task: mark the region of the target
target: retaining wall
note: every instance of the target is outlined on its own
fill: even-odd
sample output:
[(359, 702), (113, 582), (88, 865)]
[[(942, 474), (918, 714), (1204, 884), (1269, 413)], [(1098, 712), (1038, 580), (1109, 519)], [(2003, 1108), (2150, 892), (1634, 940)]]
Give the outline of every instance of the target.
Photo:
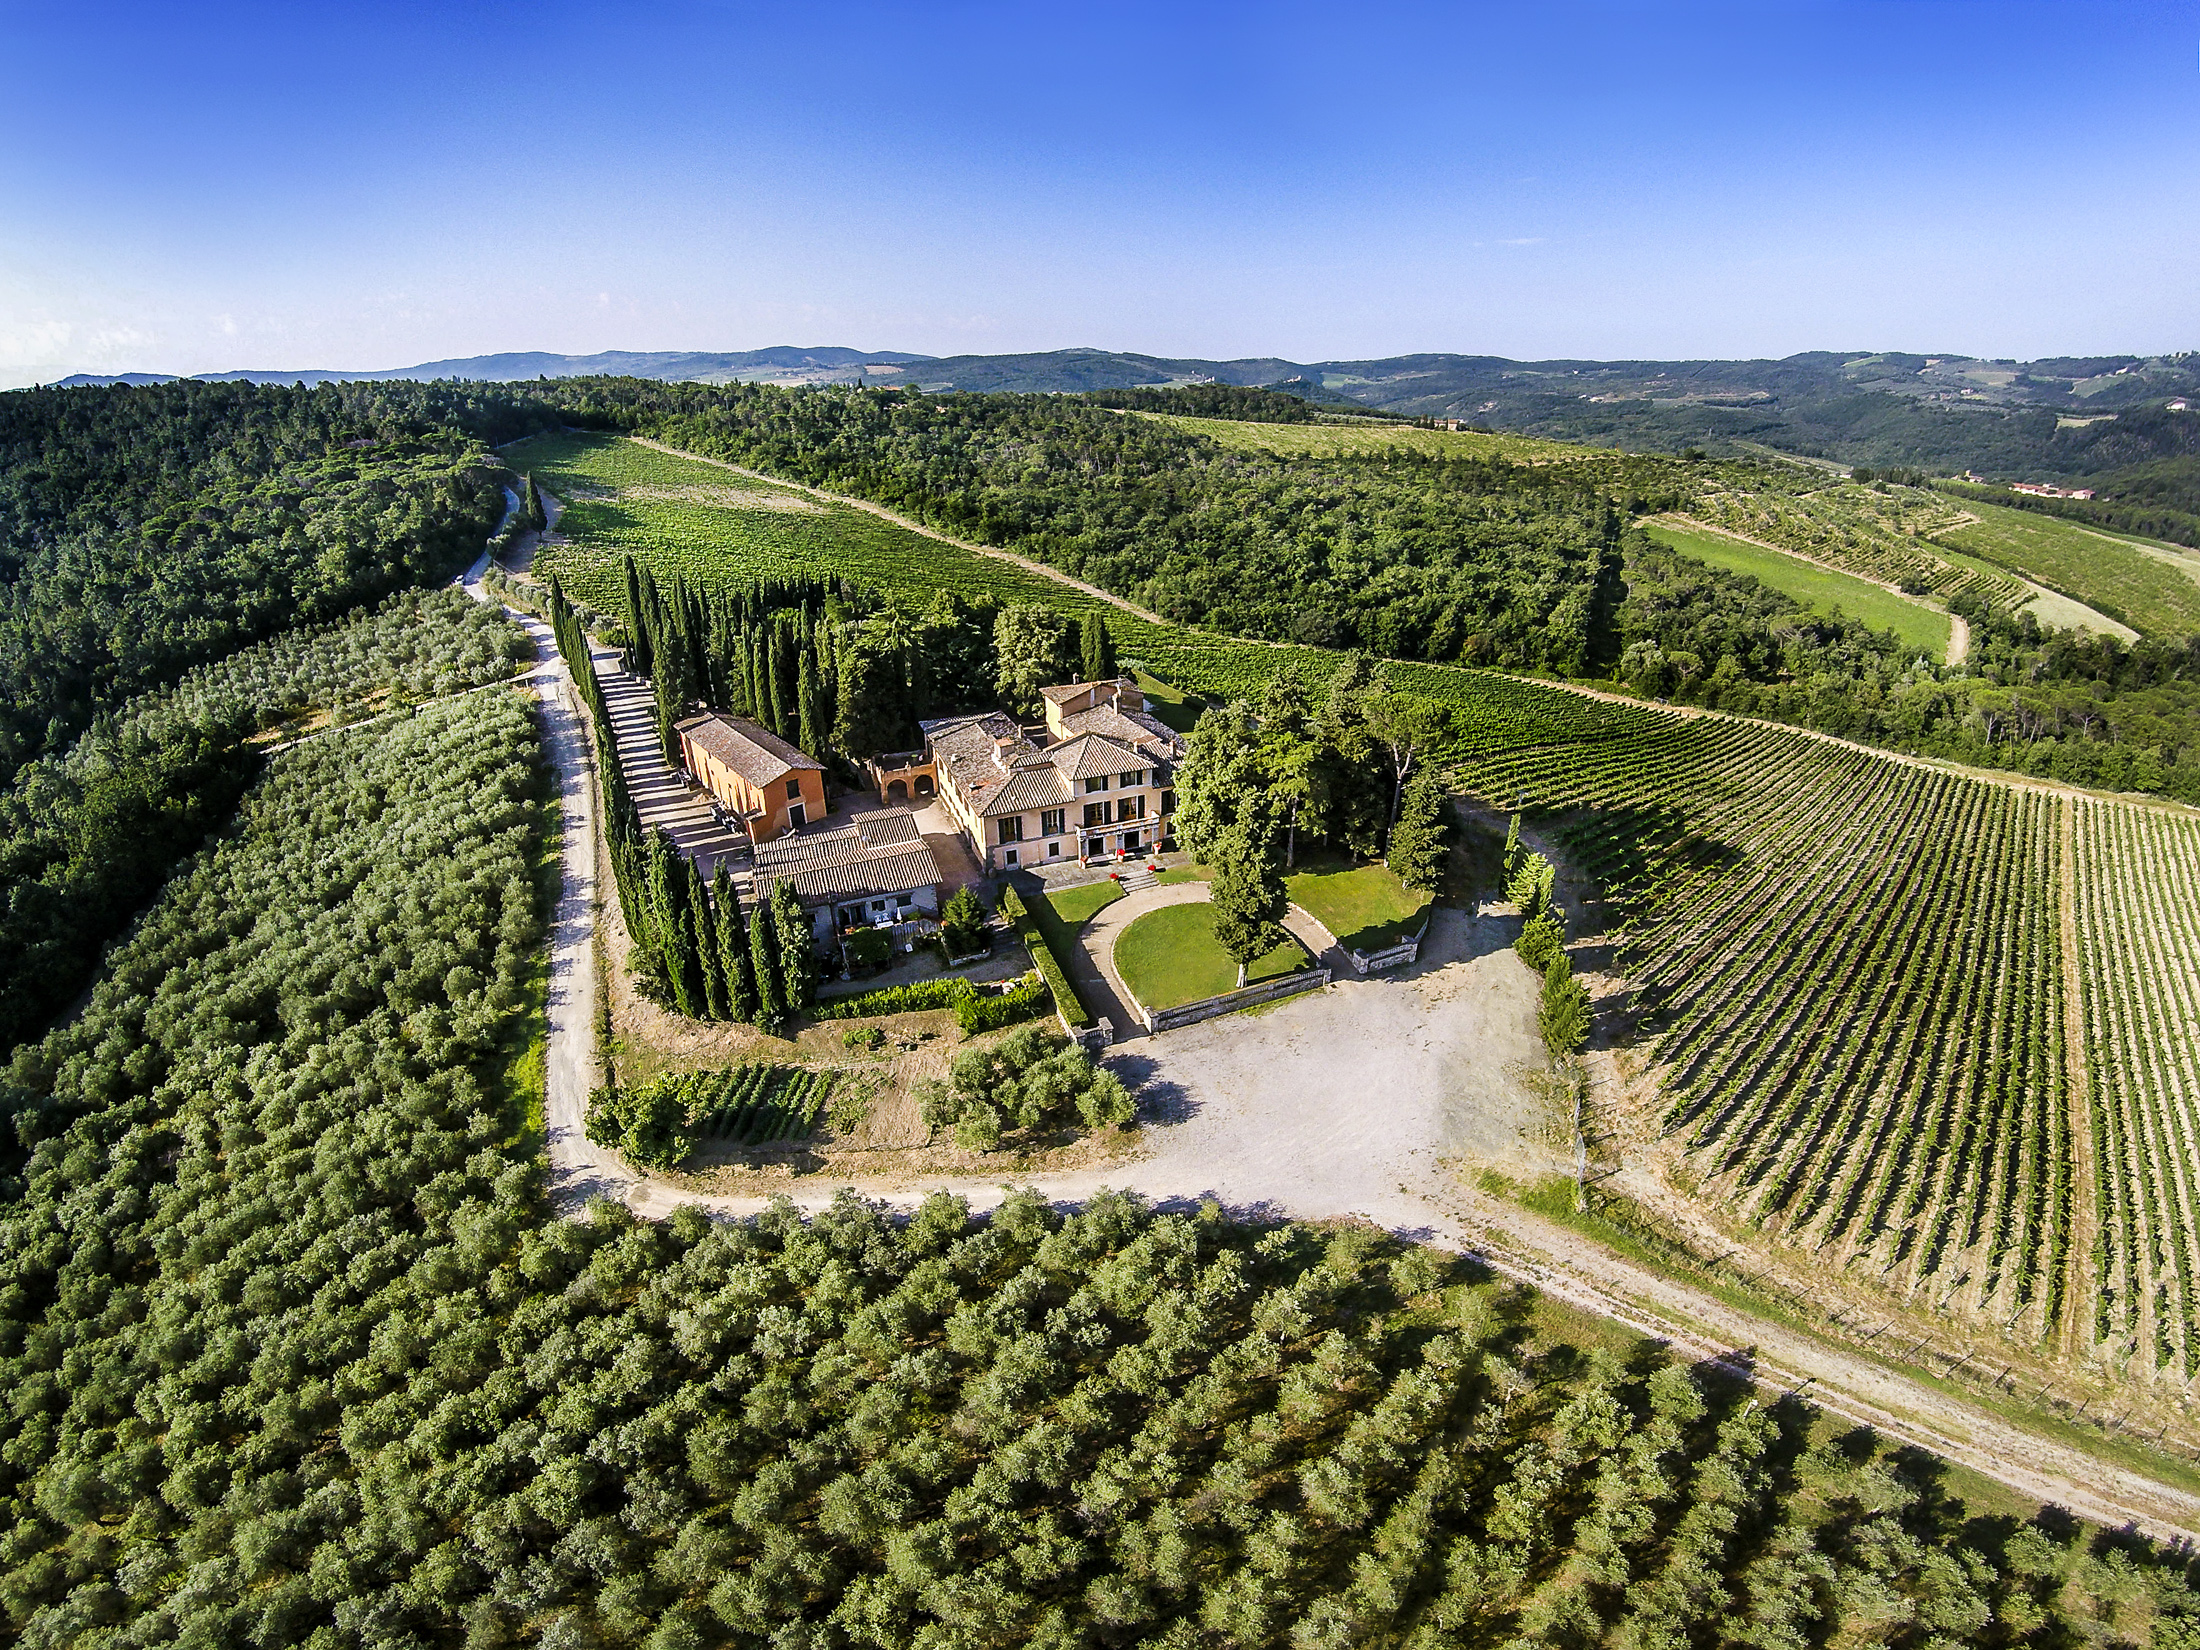
[(1332, 977), (1327, 967), (1316, 967), (1207, 998), (1156, 1011), (1132, 1000), (1149, 1034), (1175, 1029), (1227, 1013), (1326, 986)]

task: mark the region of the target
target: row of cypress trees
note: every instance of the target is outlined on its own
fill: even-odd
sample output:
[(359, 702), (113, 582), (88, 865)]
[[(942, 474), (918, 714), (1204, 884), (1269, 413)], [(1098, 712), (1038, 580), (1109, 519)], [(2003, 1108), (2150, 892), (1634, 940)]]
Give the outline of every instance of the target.
[(605, 831), (621, 910), (635, 943), (637, 964), (661, 985), (674, 1010), (691, 1018), (749, 1022), (773, 1032), (814, 1001), (819, 975), (809, 923), (790, 885), (778, 883), (767, 906), (747, 915), (725, 865), (719, 865), (707, 888), (699, 868), (663, 831), (645, 832), (616, 755), (616, 738), (583, 626), (554, 579), (549, 604), (554, 638), (592, 717), (598, 752)]
[(630, 631), (629, 666), (654, 684), (658, 738), (668, 764), (681, 761), (675, 726), (693, 703), (755, 721), (820, 761), (830, 748), (849, 607), (861, 599), (853, 587), (816, 579), (762, 580), (734, 590), (707, 592), (679, 577), (660, 587), (650, 570), (628, 556), (624, 568)]

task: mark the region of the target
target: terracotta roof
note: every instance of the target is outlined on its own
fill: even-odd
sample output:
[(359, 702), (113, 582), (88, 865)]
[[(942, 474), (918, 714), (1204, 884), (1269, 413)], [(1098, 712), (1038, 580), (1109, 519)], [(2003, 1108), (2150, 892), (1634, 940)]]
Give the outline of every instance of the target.
[(1062, 723), (1065, 733), (1071, 737), (1088, 732), (1100, 734), (1132, 746), (1155, 744), (1170, 758), (1181, 757), (1184, 748), (1181, 739), (1163, 723), (1143, 713), (1125, 713), (1111, 706), (1101, 706), (1063, 716)]
[(1073, 781), (1143, 769), (1152, 766), (1153, 758), (1148, 754), (1096, 733), (1084, 733), (1059, 743), (1046, 752), (1046, 759)]
[(822, 764), (760, 725), (750, 721), (707, 713), (678, 722), (675, 729), (694, 745), (721, 762), (760, 789), (796, 770), (822, 771)]
[(1049, 762), (1017, 769), (988, 796), (981, 811), (988, 817), (1018, 813), (1033, 809), (1058, 806), (1070, 800), (1071, 794), (1069, 782), (1062, 772)]
[(1068, 684), (1051, 687), (1043, 687), (1039, 690), (1042, 697), (1050, 701), (1063, 702), (1098, 688), (1106, 689), (1112, 692), (1123, 688), (1136, 693), (1136, 678), (1129, 676), (1118, 678)]
[(758, 846), (755, 858), (756, 897), (767, 900), (774, 884), (787, 880), (804, 903), (816, 904), (898, 893), (936, 885), (942, 877), (931, 847), (923, 839), (907, 809), (866, 813), (851, 823), (834, 828), (797, 831)]

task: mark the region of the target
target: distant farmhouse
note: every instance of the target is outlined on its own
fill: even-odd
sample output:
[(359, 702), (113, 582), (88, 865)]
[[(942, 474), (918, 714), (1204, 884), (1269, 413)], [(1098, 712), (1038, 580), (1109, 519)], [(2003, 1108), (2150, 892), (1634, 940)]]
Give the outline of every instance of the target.
[(764, 843), (826, 816), (823, 765), (759, 724), (742, 718), (705, 714), (679, 721), (676, 728), (686, 769), (715, 796), (722, 810), (745, 829), (753, 842)]
[(1174, 778), (1186, 747), (1178, 734), (1148, 714), (1144, 695), (1131, 678), (1042, 689), (1046, 724), (1041, 744), (1005, 713), (987, 712), (922, 721), (923, 749), (881, 757), (871, 767), (880, 795), (889, 802), (937, 797), (987, 872), (1158, 849), (1175, 806)]

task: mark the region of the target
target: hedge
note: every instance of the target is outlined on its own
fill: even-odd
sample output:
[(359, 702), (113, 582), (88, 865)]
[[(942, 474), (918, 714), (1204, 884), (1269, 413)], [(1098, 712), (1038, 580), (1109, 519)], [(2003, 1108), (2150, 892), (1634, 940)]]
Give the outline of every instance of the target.
[(1061, 959), (1056, 955), (1044, 932), (1025, 906), (1014, 887), (1004, 889), (998, 908), (1000, 914), (1009, 919), (1024, 942), (1041, 976), (1053, 995), (1057, 1011), (1066, 1025), (1074, 1030), (1092, 1027), (1093, 1018), (1072, 987)]
[(880, 989), (853, 996), (819, 1002), (812, 1012), (819, 1021), (868, 1018), (896, 1013), (958, 1006), (974, 992), (968, 980), (958, 976), (934, 978)]
[(1052, 994), (1044, 978), (1035, 972), (999, 995), (982, 995), (974, 992), (956, 1003), (956, 1014), (959, 1025), (967, 1036), (1005, 1026), (1043, 1014), (1051, 1005)]

